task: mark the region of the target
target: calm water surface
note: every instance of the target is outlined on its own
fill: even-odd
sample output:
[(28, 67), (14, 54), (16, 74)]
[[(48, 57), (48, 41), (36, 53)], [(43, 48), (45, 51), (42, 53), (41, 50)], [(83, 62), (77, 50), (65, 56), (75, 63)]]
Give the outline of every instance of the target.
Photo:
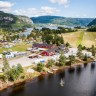
[[(95, 67), (91, 67), (91, 64), (89, 64), (86, 66), (81, 65), (79, 69), (79, 71), (77, 67), (76, 67), (74, 72), (70, 72), (67, 70), (60, 72), (56, 74), (52, 75), (51, 74), (46, 76), (40, 76), (36, 79), (32, 80), (34, 81), (28, 82), (25, 84), (21, 86), (13, 88), (7, 88), (9, 89), (2, 91), (4, 92), (0, 92), (0, 96), (96, 96), (96, 67), (95, 69), (96, 65)], [(63, 87), (60, 86), (60, 81), (62, 77), (65, 83)]]

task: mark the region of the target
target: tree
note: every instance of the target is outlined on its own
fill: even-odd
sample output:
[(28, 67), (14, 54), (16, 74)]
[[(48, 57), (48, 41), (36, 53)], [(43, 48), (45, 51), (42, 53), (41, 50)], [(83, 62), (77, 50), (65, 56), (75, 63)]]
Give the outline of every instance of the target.
[(54, 66), (55, 61), (51, 59), (47, 61), (49, 62), (47, 63), (48, 67), (52, 67), (53, 64)]
[(87, 61), (88, 57), (85, 53), (84, 58), (84, 59), (82, 60)]
[(16, 67), (14, 66), (12, 66), (11, 70), (9, 72), (10, 80), (14, 81), (18, 78), (19, 74), (17, 71)]
[(70, 55), (69, 58), (69, 64), (71, 68), (72, 63), (76, 62), (75, 61), (75, 56), (74, 55)]
[(83, 53), (82, 52), (78, 50), (77, 55), (80, 59), (83, 59)]
[(17, 64), (17, 66), (12, 66), (12, 67), (9, 72), (10, 79), (13, 81), (18, 80), (16, 79), (20, 79), (19, 78), (22, 72), (23, 73), (24, 72), (23, 67), (22, 68), (21, 64)]
[(63, 44), (64, 44), (64, 40), (62, 36), (60, 38), (60, 43)]
[(80, 43), (78, 46), (78, 51), (82, 51), (82, 45)]
[(81, 60), (83, 58), (82, 47), (81, 43), (78, 47), (77, 57), (78, 56)]
[(59, 62), (58, 66), (64, 66), (66, 62), (66, 57), (61, 53), (60, 57), (59, 58)]
[(8, 82), (9, 77), (10, 78), (9, 74), (10, 68), (10, 66), (5, 56), (3, 56), (3, 70), (2, 68), (4, 75), (4, 79)]
[(17, 64), (17, 69), (19, 73), (23, 73), (24, 71), (23, 66), (22, 68), (21, 64)]
[(53, 38), (52, 34), (48, 34), (47, 36), (46, 34), (46, 38), (45, 41), (47, 44), (51, 44), (53, 40)]
[(66, 47), (70, 47), (70, 45), (67, 41), (66, 46)]
[(87, 31), (96, 32), (96, 25), (92, 26), (87, 29)]
[(93, 44), (91, 50), (92, 48), (92, 56), (95, 56), (95, 48)]
[(37, 64), (37, 71), (41, 72), (41, 70), (42, 72), (44, 68), (44, 64), (40, 62), (40, 63)]

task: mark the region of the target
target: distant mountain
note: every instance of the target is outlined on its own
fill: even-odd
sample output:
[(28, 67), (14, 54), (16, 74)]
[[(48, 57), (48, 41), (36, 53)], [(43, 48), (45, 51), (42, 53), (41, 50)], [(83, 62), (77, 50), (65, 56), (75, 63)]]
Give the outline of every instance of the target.
[(93, 21), (88, 24), (88, 26), (94, 26), (95, 25), (96, 27), (96, 17)]
[(29, 17), (23, 16), (19, 16), (7, 13), (5, 13), (1, 11), (0, 12), (0, 27), (3, 28), (10, 28), (8, 27), (13, 28), (20, 28), (29, 26), (30, 27), (31, 26), (33, 22), (32, 21)]
[(90, 22), (94, 19), (92, 18), (69, 18), (57, 16), (40, 16), (38, 17), (33, 17), (30, 19), (34, 22), (32, 23), (46, 23), (57, 24), (69, 26), (87, 26), (89, 23)]

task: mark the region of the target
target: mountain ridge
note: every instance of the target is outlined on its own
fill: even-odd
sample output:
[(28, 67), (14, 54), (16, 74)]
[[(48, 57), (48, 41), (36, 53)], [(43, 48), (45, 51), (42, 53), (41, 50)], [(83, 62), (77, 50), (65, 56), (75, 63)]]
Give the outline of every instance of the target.
[(45, 16), (31, 17), (31, 21), (32, 19), (33, 23), (37, 24), (40, 23), (44, 23), (47, 24), (45, 23), (57, 24), (71, 26), (86, 26), (94, 19), (92, 18), (77, 18), (67, 17), (57, 16), (53, 16), (47, 15)]
[(0, 27), (3, 28), (10, 28), (8, 27), (13, 28), (20, 28), (30, 26), (34, 23), (33, 22), (29, 17), (25, 16), (15, 15), (8, 13), (6, 13), (2, 11), (0, 11)]
[(91, 22), (86, 26), (96, 26), (96, 18)]

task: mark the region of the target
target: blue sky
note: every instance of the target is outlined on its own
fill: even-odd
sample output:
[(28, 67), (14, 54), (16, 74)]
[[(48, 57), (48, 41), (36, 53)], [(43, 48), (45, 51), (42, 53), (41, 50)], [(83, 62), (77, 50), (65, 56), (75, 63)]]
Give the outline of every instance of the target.
[(10, 13), (12, 13), (18, 15), (25, 15), (30, 17), (34, 16), (49, 15), (55, 15), (67, 17), (82, 17), (80, 18), (84, 17), (86, 18), (90, 17), (92, 18), (96, 17), (96, 11), (95, 13), (96, 5), (96, 0), (0, 0), (0, 10), (3, 11)]

